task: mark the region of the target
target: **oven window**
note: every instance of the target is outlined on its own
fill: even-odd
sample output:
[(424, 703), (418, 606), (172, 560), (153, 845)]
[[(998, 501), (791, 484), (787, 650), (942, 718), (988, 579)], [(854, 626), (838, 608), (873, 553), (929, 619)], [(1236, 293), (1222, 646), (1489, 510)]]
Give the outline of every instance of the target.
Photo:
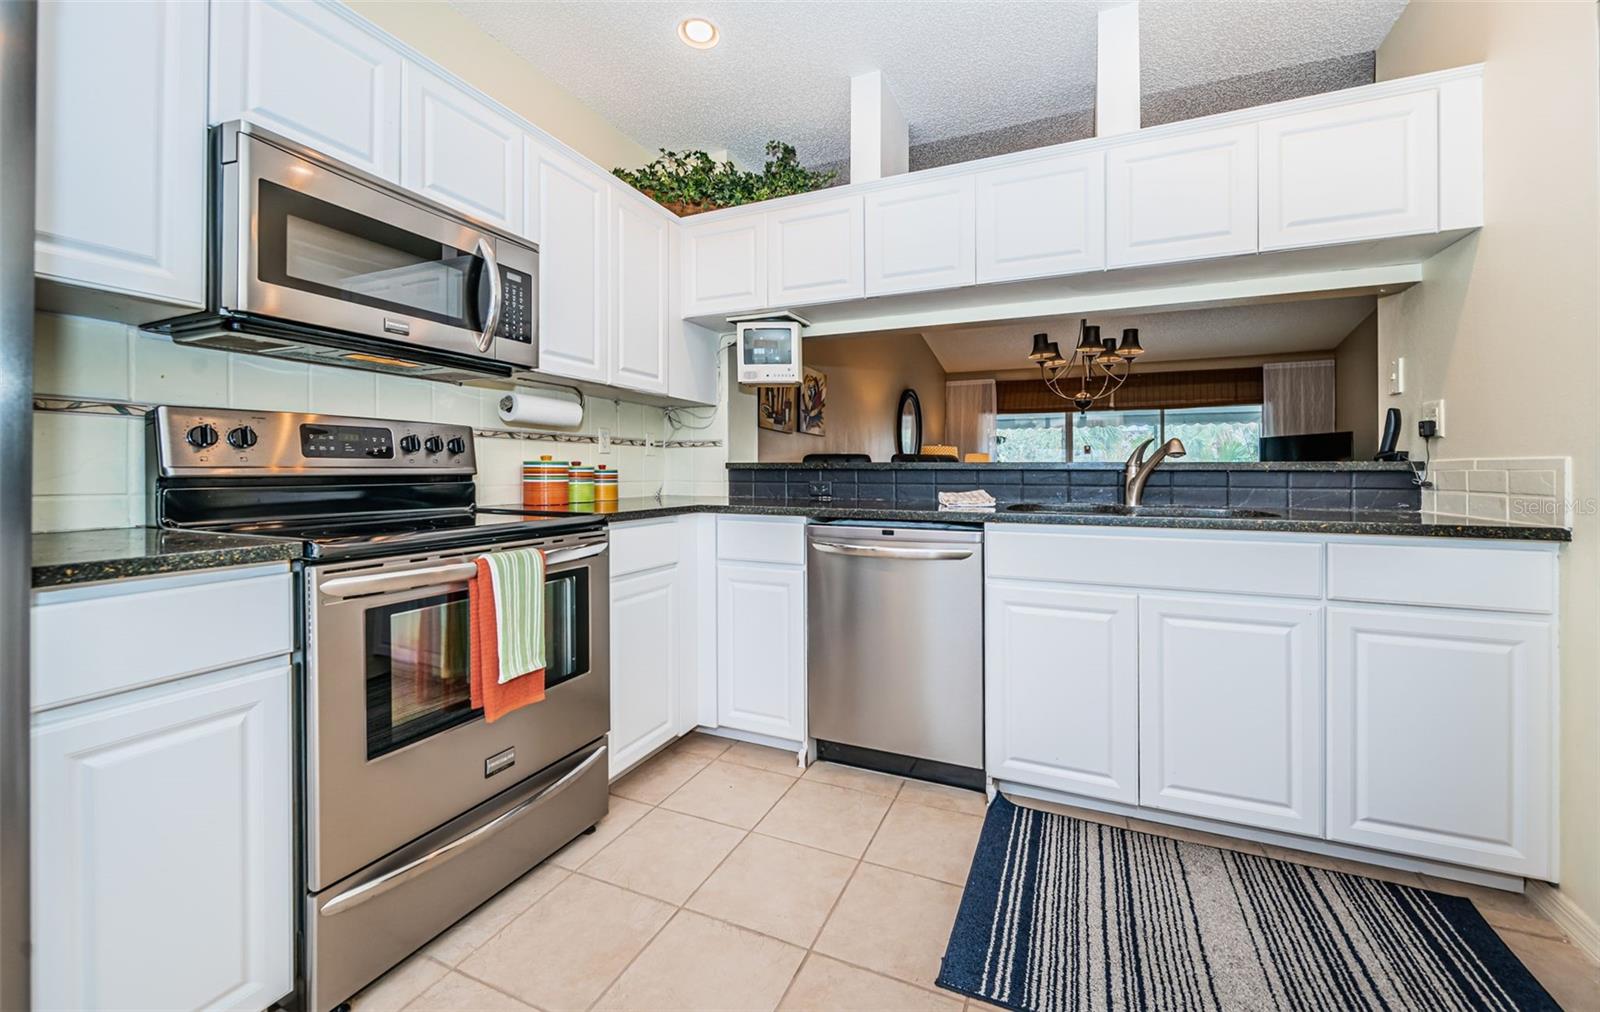
[(487, 298), (480, 281), (484, 262), (477, 256), (264, 179), (259, 182), (259, 273), (261, 281), (472, 330), (482, 330)]
[[(481, 716), (470, 704), (470, 616), (467, 592), (459, 591), (369, 609), (366, 613), (367, 756), (370, 760)], [(546, 689), (588, 672), (590, 630), (588, 569), (578, 568), (547, 577), (545, 601)]]

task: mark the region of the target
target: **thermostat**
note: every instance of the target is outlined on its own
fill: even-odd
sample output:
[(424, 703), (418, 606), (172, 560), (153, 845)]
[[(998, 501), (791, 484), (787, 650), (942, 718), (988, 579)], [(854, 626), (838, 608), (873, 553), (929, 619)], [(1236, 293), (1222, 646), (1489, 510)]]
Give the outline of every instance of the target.
[(737, 379), (740, 384), (770, 385), (798, 385), (802, 377), (802, 330), (807, 322), (792, 314), (784, 314), (729, 319), (736, 325), (738, 370)]

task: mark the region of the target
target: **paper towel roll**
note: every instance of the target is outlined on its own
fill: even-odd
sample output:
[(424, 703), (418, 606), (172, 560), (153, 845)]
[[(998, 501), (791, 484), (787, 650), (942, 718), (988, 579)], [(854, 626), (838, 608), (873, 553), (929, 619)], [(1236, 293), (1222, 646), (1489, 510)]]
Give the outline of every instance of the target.
[(580, 397), (573, 391), (555, 389), (519, 390), (503, 395), (499, 403), (499, 417), (506, 423), (560, 427), (577, 427), (583, 422), (583, 406)]

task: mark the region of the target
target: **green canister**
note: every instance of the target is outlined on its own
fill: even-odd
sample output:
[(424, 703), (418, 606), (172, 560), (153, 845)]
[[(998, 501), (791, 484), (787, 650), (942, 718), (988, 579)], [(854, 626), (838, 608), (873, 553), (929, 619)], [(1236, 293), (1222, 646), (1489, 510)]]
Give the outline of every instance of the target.
[(593, 503), (595, 499), (595, 467), (591, 465), (583, 465), (575, 460), (569, 468), (568, 493), (569, 502), (573, 504), (584, 503)]

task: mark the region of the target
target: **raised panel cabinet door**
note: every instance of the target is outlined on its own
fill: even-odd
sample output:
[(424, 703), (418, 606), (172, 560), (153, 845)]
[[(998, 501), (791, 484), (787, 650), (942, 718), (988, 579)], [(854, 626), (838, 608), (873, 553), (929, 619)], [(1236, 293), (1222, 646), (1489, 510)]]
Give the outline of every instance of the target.
[(526, 140), (525, 147), (530, 234), (540, 244), (538, 371), (567, 378), (607, 382), (608, 298), (609, 294), (608, 213), (610, 194), (608, 181), (597, 172)]
[(896, 186), (868, 193), (865, 197), (865, 293), (870, 295), (929, 290), (974, 284), (975, 280), (975, 184), (972, 176), (957, 176), (944, 179)]
[(671, 239), (670, 222), (656, 210), (625, 194), (612, 194), (610, 383), (645, 392), (666, 393), (668, 389), (670, 305), (669, 283)]
[(1439, 218), (1439, 141), (1437, 92), (1431, 90), (1367, 101), (1267, 120), (1260, 123), (1259, 220), (1261, 250), (1281, 249), (1437, 231)]
[(1104, 152), (1059, 156), (983, 172), (976, 177), (976, 278), (979, 283), (998, 282), (1098, 270), (1105, 268), (1105, 221)]
[(611, 580), (611, 687), (610, 776), (614, 779), (675, 737), (680, 688), (678, 662), (684, 618), (680, 605), (679, 574), (675, 566)]
[(1256, 252), (1257, 246), (1257, 140), (1255, 123), (1114, 146), (1106, 151), (1106, 189), (1107, 265), (1111, 268), (1199, 259)]
[(1542, 620), (1389, 608), (1377, 609), (1335, 607), (1328, 610), (1328, 835), (1330, 839), (1534, 878), (1555, 875), (1553, 820), (1556, 732), (1553, 716), (1556, 689), (1553, 624)]
[(211, 122), (245, 119), (304, 144), (324, 154), (394, 182), (400, 181), (401, 55), (383, 39), (363, 25), (359, 17), (338, 4), (287, 0), (213, 0), (211, 7)]
[(684, 265), (684, 294), (683, 315), (687, 317), (762, 309), (768, 305), (768, 248), (765, 213), (748, 212), (741, 216), (705, 224), (686, 226), (683, 231)]
[(205, 300), (206, 82), (205, 47), (207, 16), (205, 5), (173, 0), (120, 3), (57, 2), (41, 3), (38, 18), (37, 167), (35, 240), (36, 274), (63, 282), (198, 308)]
[(1142, 596), (1140, 600), (1140, 805), (1303, 835), (1321, 835), (1323, 826), (1323, 681), (1320, 607), (1314, 604), (1272, 604), (1231, 598)]
[(294, 984), (291, 673), (285, 658), (63, 709), (34, 719), (32, 742), (33, 999), (38, 1008), (107, 1009), (263, 1009), (290, 992)]
[(805, 583), (803, 567), (723, 563), (718, 564), (718, 724), (796, 742), (804, 738), (805, 656)]
[(778, 307), (861, 297), (863, 290), (864, 259), (863, 202), (859, 195), (846, 198), (819, 202), (768, 213), (766, 227), (769, 245), (769, 288), (768, 305)]
[(986, 587), (985, 654), (986, 688), (986, 774), (992, 778), (1132, 804), (1138, 802), (1138, 604), (1136, 595), (1067, 590), (1047, 584), (992, 582)]
[(523, 134), (517, 125), (470, 92), (408, 61), (403, 67), (403, 101), (401, 183), (408, 188), (486, 222), (514, 232), (521, 230), (523, 219)]

